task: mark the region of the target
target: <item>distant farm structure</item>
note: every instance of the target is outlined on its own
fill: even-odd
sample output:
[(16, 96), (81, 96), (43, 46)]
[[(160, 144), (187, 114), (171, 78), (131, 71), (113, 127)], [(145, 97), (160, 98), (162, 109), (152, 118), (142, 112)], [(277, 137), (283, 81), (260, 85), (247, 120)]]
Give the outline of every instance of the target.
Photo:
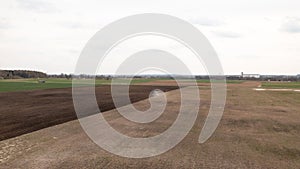
[(243, 79), (248, 79), (250, 78), (251, 79), (259, 79), (260, 78), (260, 74), (244, 74), (242, 71), (241, 76)]

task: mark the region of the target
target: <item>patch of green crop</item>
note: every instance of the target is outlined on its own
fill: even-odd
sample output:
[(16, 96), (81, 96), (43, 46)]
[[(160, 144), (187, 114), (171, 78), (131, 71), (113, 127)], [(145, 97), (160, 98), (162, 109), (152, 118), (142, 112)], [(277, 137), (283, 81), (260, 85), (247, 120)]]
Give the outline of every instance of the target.
[(0, 81), (0, 92), (10, 92), (17, 91), (34, 90), (42, 89), (57, 88), (62, 88), (71, 87), (71, 83), (42, 83), (34, 82), (36, 83), (24, 82), (15, 82), (7, 81), (9, 82), (4, 81)]
[[(72, 87), (72, 81), (71, 79), (57, 78), (50, 78), (46, 79), (16, 79), (0, 80), (0, 92), (12, 92), (17, 91), (36, 90), (42, 89), (63, 88), (67, 88)], [(108, 84), (108, 85), (111, 84), (111, 80), (99, 79), (95, 79), (95, 84), (96, 86)], [(132, 79), (131, 84), (154, 81), (153, 80), (155, 79)], [(92, 80), (80, 80), (79, 82), (79, 86), (93, 85)], [(130, 81), (127, 79), (116, 79), (117, 84), (121, 84)], [(45, 83), (39, 83), (39, 80), (45, 80)]]
[(300, 82), (263, 82), (262, 85), (263, 88), (267, 88), (282, 89), (300, 89)]

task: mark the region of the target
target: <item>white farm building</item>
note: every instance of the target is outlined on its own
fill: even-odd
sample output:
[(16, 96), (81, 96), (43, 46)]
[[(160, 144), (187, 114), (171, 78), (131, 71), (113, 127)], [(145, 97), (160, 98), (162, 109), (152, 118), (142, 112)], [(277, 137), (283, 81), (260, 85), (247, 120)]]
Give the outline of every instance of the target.
[(243, 78), (255, 78), (259, 79), (260, 78), (260, 74), (244, 74), (242, 71), (241, 76)]

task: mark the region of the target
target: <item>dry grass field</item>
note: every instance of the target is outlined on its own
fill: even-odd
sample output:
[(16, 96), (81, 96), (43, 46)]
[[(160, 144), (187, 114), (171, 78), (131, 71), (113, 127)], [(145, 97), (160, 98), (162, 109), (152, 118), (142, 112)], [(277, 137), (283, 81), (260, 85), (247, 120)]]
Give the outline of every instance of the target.
[[(260, 82), (245, 82), (228, 84), (226, 108), (222, 120), (213, 136), (203, 144), (198, 144), (198, 138), (210, 105), (210, 84), (199, 84), (201, 99), (200, 111), (194, 126), (186, 138), (174, 148), (167, 152), (156, 157), (140, 159), (132, 159), (116, 156), (100, 148), (90, 140), (81, 128), (77, 120), (75, 120), (2, 141), (0, 143), (0, 168), (280, 168), (300, 168), (300, 92), (282, 91), (256, 91), (252, 89), (260, 85)], [(108, 122), (118, 131), (127, 135), (137, 137), (147, 137), (156, 135), (167, 129), (174, 121), (178, 112), (180, 103), (180, 95), (179, 90), (173, 90), (166, 93), (168, 100), (168, 105), (160, 118), (148, 124), (136, 124), (125, 119), (114, 109), (103, 113)], [(138, 85), (175, 86), (174, 81), (147, 82)], [(150, 106), (148, 100), (142, 100), (133, 104), (137, 109), (144, 110)]]

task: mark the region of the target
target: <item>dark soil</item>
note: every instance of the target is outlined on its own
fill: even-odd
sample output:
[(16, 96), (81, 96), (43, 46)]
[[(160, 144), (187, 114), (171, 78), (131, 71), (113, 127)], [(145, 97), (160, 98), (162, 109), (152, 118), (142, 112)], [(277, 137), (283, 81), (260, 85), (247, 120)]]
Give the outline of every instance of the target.
[[(63, 123), (77, 118), (73, 105), (72, 94), (72, 88), (63, 89), (52, 89), (29, 91), (0, 93), (0, 140), (4, 140), (41, 129)], [(136, 102), (148, 98), (151, 91), (155, 89), (159, 89), (163, 91), (169, 91), (179, 88), (176, 86), (154, 86), (132, 85), (130, 88), (130, 98), (131, 102)], [(107, 84), (102, 86), (96, 87), (96, 95), (99, 107), (102, 112), (116, 108), (115, 107), (111, 95), (111, 87)], [(122, 97), (126, 96), (125, 93), (120, 92), (117, 97)], [(126, 105), (131, 103), (124, 102), (120, 105)], [(119, 86), (120, 89), (126, 86)]]

